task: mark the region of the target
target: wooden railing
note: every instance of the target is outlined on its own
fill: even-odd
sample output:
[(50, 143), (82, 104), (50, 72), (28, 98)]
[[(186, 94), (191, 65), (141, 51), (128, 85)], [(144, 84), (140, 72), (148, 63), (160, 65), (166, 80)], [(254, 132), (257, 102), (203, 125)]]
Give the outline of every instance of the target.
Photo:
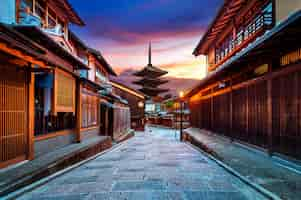
[(231, 57), (241, 50), (256, 39), (259, 36), (263, 34), (267, 30), (271, 28), (273, 21), (272, 13), (266, 12), (264, 12), (258, 16), (249, 24), (244, 28), (239, 31), (236, 35), (236, 37), (231, 40), (227, 46), (222, 49), (217, 49), (216, 52), (215, 64), (209, 67), (209, 71), (213, 71), (214, 70), (225, 62)]

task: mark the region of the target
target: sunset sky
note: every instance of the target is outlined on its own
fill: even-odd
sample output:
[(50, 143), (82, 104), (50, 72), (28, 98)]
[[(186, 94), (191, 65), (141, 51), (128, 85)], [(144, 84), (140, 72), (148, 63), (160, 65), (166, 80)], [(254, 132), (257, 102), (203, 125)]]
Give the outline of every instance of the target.
[(128, 70), (136, 70), (143, 67), (147, 64), (147, 53), (149, 40), (153, 45), (153, 64), (164, 69), (168, 70), (170, 77), (196, 79), (201, 79), (204, 75), (204, 68), (201, 64), (205, 61), (200, 57), (196, 58), (191, 54), (193, 50), (217, 11), (218, 7), (222, 4), (223, 0), (122, 0), (110, 0), (106, 1), (100, 0), (69, 0), (73, 6), (86, 23), (86, 27), (73, 27), (73, 30), (86, 42), (91, 46), (101, 51), (104, 56), (117, 72), (121, 73)]

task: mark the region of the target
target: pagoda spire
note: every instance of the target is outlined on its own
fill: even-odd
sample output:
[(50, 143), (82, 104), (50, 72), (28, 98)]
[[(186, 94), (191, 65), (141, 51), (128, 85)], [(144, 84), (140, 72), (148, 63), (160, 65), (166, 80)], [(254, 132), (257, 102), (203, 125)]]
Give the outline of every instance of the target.
[(135, 76), (140, 77), (141, 77), (140, 80), (134, 81), (133, 83), (142, 86), (140, 87), (143, 87), (138, 90), (151, 97), (153, 97), (157, 96), (161, 93), (167, 92), (169, 90), (167, 89), (162, 89), (158, 87), (163, 84), (164, 84), (169, 81), (162, 79), (160, 79), (160, 77), (166, 75), (168, 72), (161, 69), (152, 65), (152, 49), (151, 42), (149, 43), (148, 56), (148, 61), (149, 61), (148, 65), (141, 70), (134, 73)]
[(149, 56), (148, 54), (149, 61), (149, 65), (152, 65), (152, 55), (151, 42), (149, 44)]

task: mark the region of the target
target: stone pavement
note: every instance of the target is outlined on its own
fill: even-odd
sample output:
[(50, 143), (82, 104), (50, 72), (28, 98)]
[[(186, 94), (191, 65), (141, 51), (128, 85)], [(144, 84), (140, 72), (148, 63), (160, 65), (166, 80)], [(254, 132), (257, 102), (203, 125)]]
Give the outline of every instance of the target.
[(194, 143), (198, 143), (198, 146), (209, 152), (218, 159), (232, 168), (251, 181), (261, 186), (271, 192), (284, 199), (301, 200), (301, 173), (296, 170), (287, 168), (285, 165), (274, 158), (267, 155), (262, 152), (253, 151), (227, 139), (207, 131), (194, 128), (184, 130), (184, 132), (192, 137)]
[(2, 170), (0, 170), (0, 200), (2, 195), (4, 195), (19, 188), (29, 184), (41, 178), (49, 175), (61, 169), (70, 165), (75, 162), (77, 162), (98, 152), (106, 150), (112, 146), (110, 137), (104, 136), (98, 136), (98, 137), (87, 139), (80, 143), (75, 143), (67, 146), (48, 153), (42, 156), (35, 158), (34, 160), (23, 163), (15, 167)]
[(175, 200), (187, 199), (206, 200), (220, 199), (224, 200), (265, 199), (261, 195), (219, 166), (213, 161), (198, 151), (184, 143), (178, 141), (174, 130), (164, 129), (160, 128), (148, 127), (145, 133), (138, 133), (134, 137), (118, 147), (54, 179), (19, 198), (24, 200), (31, 199), (105, 199), (113, 200), (117, 199), (154, 200), (166, 199)]

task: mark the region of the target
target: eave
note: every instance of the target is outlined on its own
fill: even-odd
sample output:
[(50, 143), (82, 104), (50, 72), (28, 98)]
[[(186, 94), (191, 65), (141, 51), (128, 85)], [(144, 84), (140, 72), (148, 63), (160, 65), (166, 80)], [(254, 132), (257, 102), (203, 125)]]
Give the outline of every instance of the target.
[(110, 81), (113, 87), (115, 87), (130, 94), (135, 96), (139, 98), (144, 100), (145, 98), (144, 94), (139, 91), (136, 90), (118, 82), (111, 80)]
[(105, 89), (105, 88), (94, 82), (88, 79), (84, 78), (81, 77), (80, 80), (82, 84), (83, 82), (83, 84), (88, 86), (96, 90), (101, 90)]
[(88, 50), (97, 60), (107, 71), (110, 75), (115, 76), (117, 76), (116, 72), (113, 69), (105, 59), (99, 51), (91, 48), (88, 48)]
[(249, 62), (255, 59), (260, 55), (268, 54), (270, 58), (272, 54), (274, 58), (279, 58), (283, 52), (288, 51), (285, 48), (286, 45), (290, 45), (296, 48), (300, 47), (301, 40), (299, 36), (300, 36), (301, 32), (301, 11), (298, 11), (289, 17), (288, 19), (267, 32), (247, 47), (236, 54), (214, 71), (210, 73), (207, 77), (200, 81), (197, 87), (196, 87), (191, 90), (186, 94), (185, 98), (189, 98), (198, 93), (200, 89), (205, 87), (210, 84), (217, 81), (222, 77), (232, 70), (237, 69), (242, 70), (243, 67), (247, 67)]
[(143, 78), (143, 79), (135, 81), (133, 83), (138, 85), (142, 85), (149, 84), (157, 86), (164, 84), (168, 82), (168, 80), (165, 80), (157, 78), (158, 79), (152, 78)]
[(168, 89), (152, 88), (148, 87), (144, 87), (140, 89), (139, 90), (139, 91), (149, 96), (157, 96), (161, 93), (164, 93), (169, 91)]
[(37, 43), (41, 45), (48, 50), (53, 52), (60, 57), (61, 57), (71, 63), (75, 69), (80, 69), (89, 70), (90, 68), (78, 58), (71, 53), (69, 52), (51, 38), (38, 27), (34, 26), (29, 26), (13, 25), (14, 29), (23, 34), (31, 38)]
[(159, 69), (161, 68), (156, 67), (152, 65), (149, 65), (143, 68), (143, 69), (139, 71), (134, 73), (135, 76), (139, 76), (141, 77), (148, 76), (152, 78), (154, 78), (162, 76), (167, 74), (169, 72)]
[(210, 43), (211, 43), (215, 40), (217, 36), (230, 22), (237, 13), (238, 9), (239, 11), (247, 0), (228, 0), (223, 2), (223, 4), (217, 13), (217, 14), (204, 35), (199, 42), (193, 52), (193, 55), (197, 56), (205, 53)]
[(72, 6), (69, 2), (68, 0), (51, 0), (55, 5), (57, 7), (63, 11), (67, 12), (65, 14), (70, 22), (77, 25), (82, 26), (86, 25), (85, 24), (81, 18), (79, 16)]

